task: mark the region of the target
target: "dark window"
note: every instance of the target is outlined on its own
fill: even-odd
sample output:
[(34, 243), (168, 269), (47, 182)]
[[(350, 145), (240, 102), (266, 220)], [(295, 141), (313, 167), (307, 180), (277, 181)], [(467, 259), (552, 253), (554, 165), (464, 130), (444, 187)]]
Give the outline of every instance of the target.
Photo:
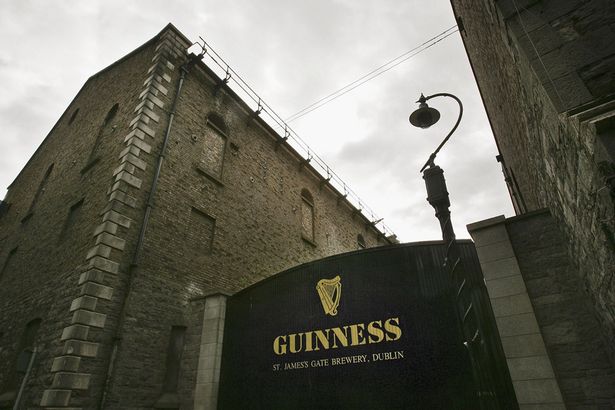
[(363, 249), (367, 247), (366, 246), (365, 240), (362, 234), (358, 234), (357, 237), (357, 244), (359, 248), (359, 249)]
[(44, 192), (50, 175), (52, 172), (54, 165), (55, 164), (51, 164), (48, 168), (43, 177), (35, 193), (33, 198), (26, 216), (22, 219), (22, 223), (30, 217), (33, 212), (35, 206)]
[(60, 235), (61, 240), (65, 239), (75, 225), (76, 225), (80, 215), (81, 207), (83, 203), (83, 198), (81, 200), (71, 206), (68, 213), (67, 217)]
[(100, 127), (99, 128), (93, 145), (86, 166), (82, 172), (83, 173), (89, 169), (98, 159), (98, 153), (99, 147), (104, 137), (110, 134), (114, 129), (112, 122), (116, 115), (120, 104), (115, 103), (110, 109), (106, 115)]
[(12, 259), (14, 259), (15, 255), (17, 252), (18, 248), (16, 247), (9, 251), (9, 252), (4, 262), (0, 271), (0, 278), (2, 278), (6, 271), (7, 273), (10, 268)]
[(76, 118), (79, 112), (79, 108), (77, 108), (73, 113), (70, 118), (68, 122), (68, 125), (71, 125)]
[(186, 327), (182, 326), (172, 326), (167, 352), (166, 361), (166, 368), (163, 386), (163, 392), (176, 392), (177, 390), (181, 364), (181, 360), (183, 352)]
[(314, 240), (314, 203), (313, 198), (311, 194), (306, 188), (301, 191), (301, 216), (302, 232), (302, 236), (306, 239), (313, 242)]

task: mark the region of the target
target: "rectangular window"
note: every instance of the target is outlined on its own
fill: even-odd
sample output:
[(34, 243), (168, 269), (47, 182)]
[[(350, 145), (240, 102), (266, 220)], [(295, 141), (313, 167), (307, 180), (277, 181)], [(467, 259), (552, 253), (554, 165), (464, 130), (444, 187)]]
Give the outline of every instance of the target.
[(71, 206), (69, 210), (67, 218), (60, 234), (60, 240), (64, 240), (70, 232), (75, 225), (77, 225), (81, 212), (80, 213), (81, 209), (84, 199), (82, 199)]
[(165, 376), (163, 386), (163, 392), (176, 392), (177, 390), (181, 365), (181, 359), (183, 352), (186, 327), (182, 326), (172, 326), (171, 333), (167, 351)]
[(8, 272), (11, 267), (12, 263), (12, 261), (14, 258), (17, 252), (18, 248), (16, 247), (9, 251), (9, 252), (0, 271), (0, 278), (2, 278), (6, 272)]
[(206, 129), (203, 141), (203, 149), (199, 166), (209, 174), (217, 178), (221, 178), (226, 144), (226, 139), (224, 135), (212, 127), (211, 126)]
[(190, 229), (187, 235), (187, 239), (191, 242), (192, 248), (201, 253), (211, 253), (213, 243), (215, 228), (215, 219), (198, 209), (192, 207), (190, 217)]

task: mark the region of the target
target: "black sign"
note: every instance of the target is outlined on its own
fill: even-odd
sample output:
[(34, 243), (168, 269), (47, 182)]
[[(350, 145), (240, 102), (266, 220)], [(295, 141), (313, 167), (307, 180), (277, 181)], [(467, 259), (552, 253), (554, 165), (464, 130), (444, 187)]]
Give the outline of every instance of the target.
[[(227, 306), (219, 399), (219, 409), (478, 409), (469, 359), (464, 347), (454, 309), (452, 285), (442, 263), (446, 249), (441, 242), (400, 245), (364, 250), (336, 256), (299, 266), (271, 277), (229, 298)], [(477, 269), (473, 246), (470, 241), (458, 241), (467, 269)]]

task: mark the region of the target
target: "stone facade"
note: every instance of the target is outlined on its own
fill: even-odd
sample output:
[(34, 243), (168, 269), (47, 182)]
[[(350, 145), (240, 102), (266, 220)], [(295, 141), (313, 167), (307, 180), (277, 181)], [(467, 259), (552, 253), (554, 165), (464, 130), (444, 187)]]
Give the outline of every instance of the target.
[(562, 237), (582, 288), (600, 324), (600, 333), (606, 342), (611, 363), (615, 363), (615, 146), (615, 75), (615, 4), (609, 1), (593, 0), (589, 1), (451, 0), (453, 9), (461, 28), (462, 37), (477, 80), (500, 152), (500, 160), (518, 215), (547, 207), (563, 231)]
[[(359, 235), (368, 247), (386, 244), (390, 241), (288, 145), (240, 99), (196, 56), (185, 55), (190, 42), (170, 24), (157, 36), (127, 56), (89, 79), (10, 187), (0, 217), (0, 407), (11, 407), (24, 376), (21, 351), (37, 350), (20, 400), (23, 407), (84, 408), (194, 408), (194, 385), (211, 383), (198, 368), (205, 344), (202, 340), (212, 301), (203, 297), (217, 293), (230, 294), (294, 265), (357, 248)], [(312, 217), (311, 232), (306, 232), (306, 219)]]

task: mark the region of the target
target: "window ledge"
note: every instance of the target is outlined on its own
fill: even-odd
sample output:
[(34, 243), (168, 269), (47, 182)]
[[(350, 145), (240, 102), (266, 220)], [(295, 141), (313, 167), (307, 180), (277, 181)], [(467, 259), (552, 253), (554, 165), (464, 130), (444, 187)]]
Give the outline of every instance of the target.
[(224, 188), (224, 184), (219, 178), (212, 175), (207, 171), (200, 166), (200, 165), (196, 164), (195, 167), (196, 171), (201, 175), (204, 176), (213, 182), (217, 185)]

